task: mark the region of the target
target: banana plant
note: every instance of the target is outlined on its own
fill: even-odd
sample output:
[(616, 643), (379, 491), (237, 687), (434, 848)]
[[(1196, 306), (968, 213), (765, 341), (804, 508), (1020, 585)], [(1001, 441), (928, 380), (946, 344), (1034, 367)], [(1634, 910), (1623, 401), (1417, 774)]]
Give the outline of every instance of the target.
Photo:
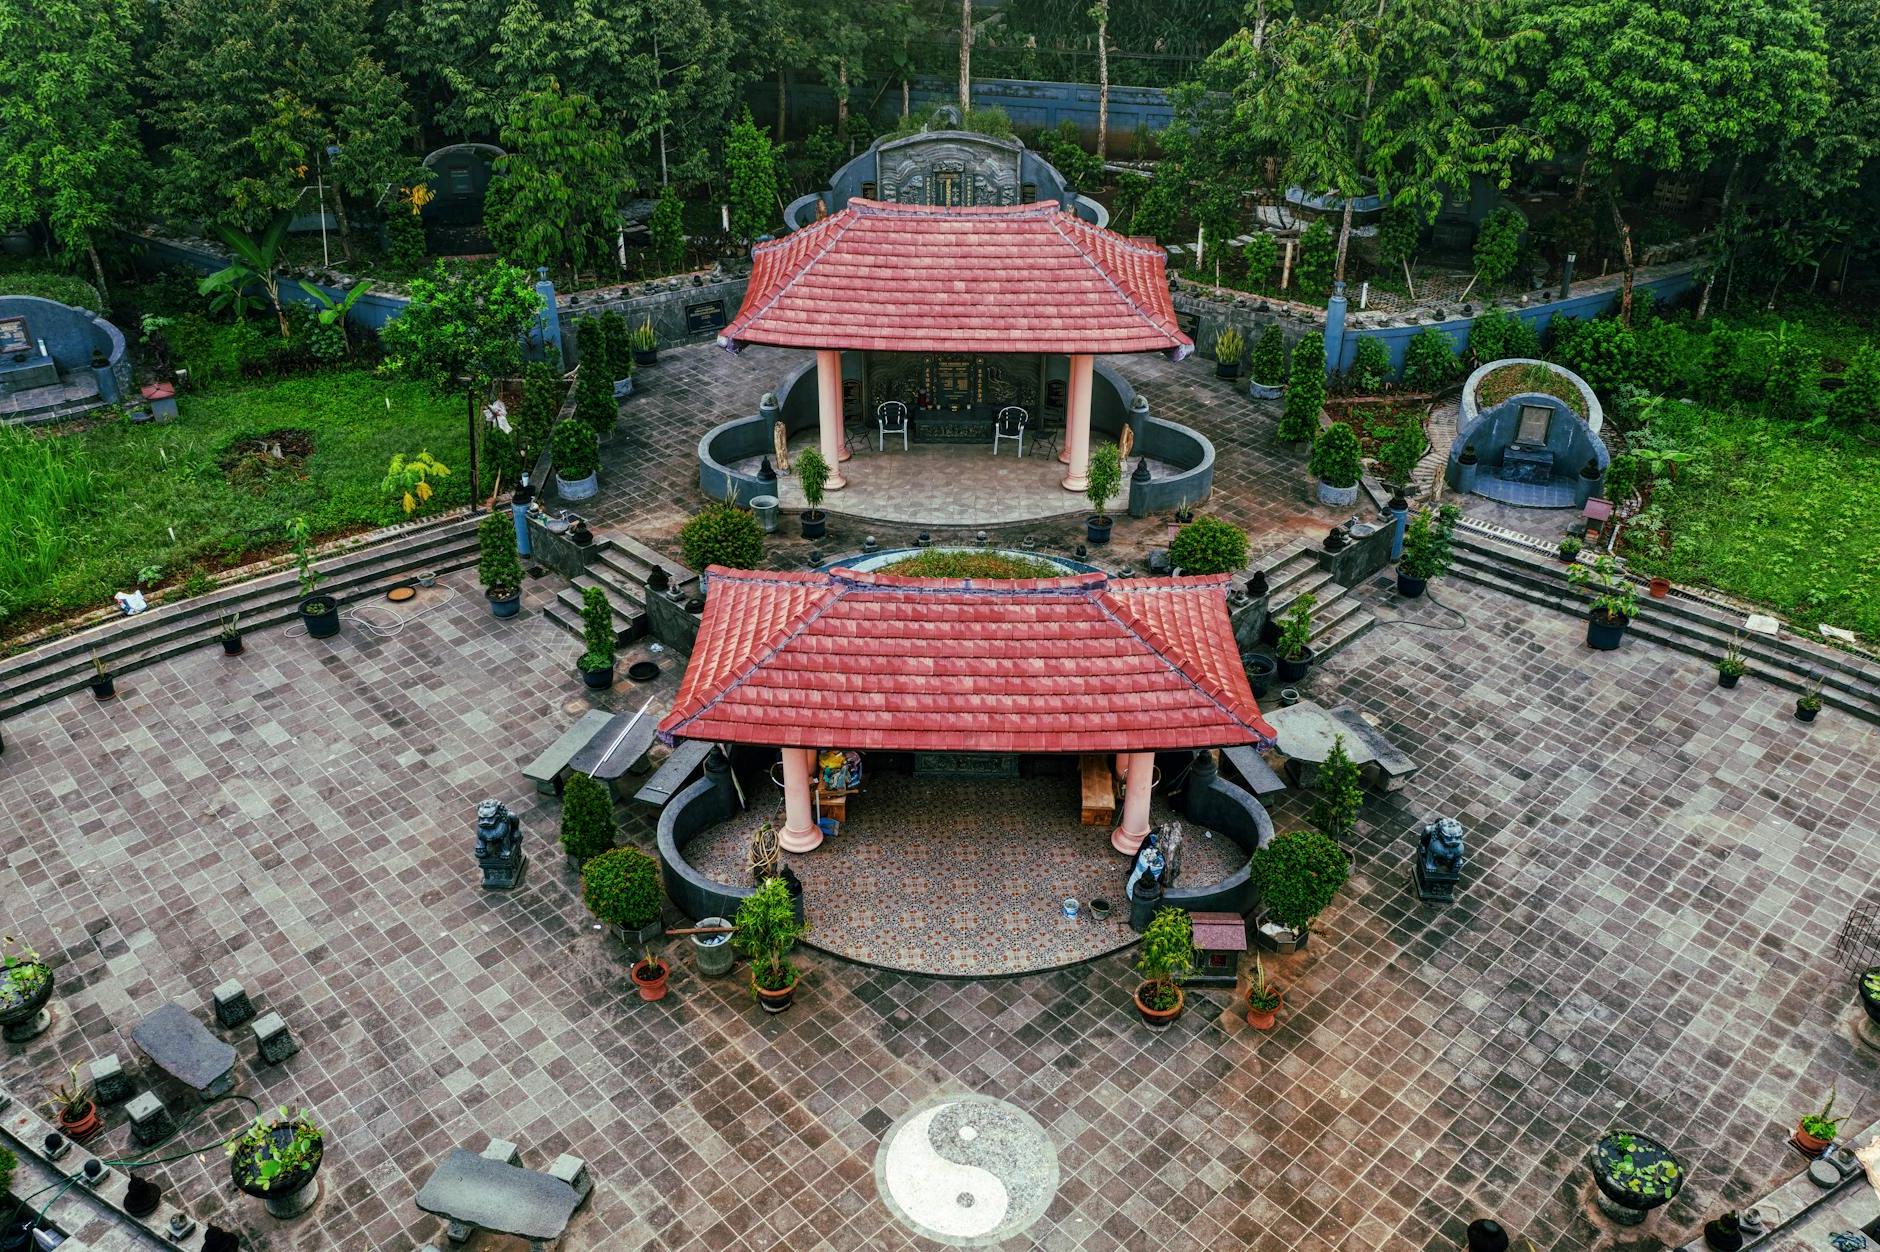
[(217, 311), (227, 309), (244, 319), (249, 310), (263, 306), (251, 295), (251, 288), (258, 286), (265, 292), (268, 304), (276, 315), (281, 337), (286, 340), (290, 334), (281, 303), (276, 264), (290, 218), (286, 213), (276, 217), (258, 238), (225, 226), (217, 228), (231, 253), (228, 265), (199, 281), (199, 293), (215, 296), (210, 306)]
[(305, 280), (297, 280), (300, 286), (318, 305), (317, 319), (322, 326), (338, 326), (348, 355), (352, 354), (347, 330), (347, 316), (357, 301), (369, 290), (370, 284), (365, 281), (358, 282), (337, 301), (324, 289)]

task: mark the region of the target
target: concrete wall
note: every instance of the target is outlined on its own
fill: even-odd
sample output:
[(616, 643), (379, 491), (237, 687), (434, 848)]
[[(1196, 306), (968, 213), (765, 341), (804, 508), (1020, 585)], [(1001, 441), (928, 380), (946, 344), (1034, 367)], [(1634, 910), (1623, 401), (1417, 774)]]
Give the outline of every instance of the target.
[[(17, 295), (0, 295), (0, 317), (25, 317), (29, 338), (45, 342), (47, 352), (63, 375), (92, 376), (98, 384), (100, 398), (113, 404), (131, 393), (131, 369), (125, 337), (112, 323), (85, 310), (40, 297)], [(95, 369), (92, 364), (93, 351), (103, 352), (109, 364)]]
[[(1072, 121), (1094, 141), (1098, 115), (1097, 85), (1033, 80), (974, 78), (971, 86), (974, 108), (996, 107), (1004, 110), (1018, 129), (1026, 130), (1055, 128), (1061, 121)], [(1173, 109), (1164, 88), (1111, 85), (1108, 118), (1113, 145), (1145, 123), (1152, 132), (1161, 132), (1173, 119)], [(790, 86), (791, 110), (795, 130), (814, 124), (811, 118), (833, 121), (835, 110), (833, 95), (818, 83), (794, 80)], [(934, 103), (958, 104), (957, 80), (921, 78), (910, 84), (910, 105), (917, 112)], [(773, 81), (755, 85), (748, 96), (757, 120), (766, 125), (774, 121), (776, 94)], [(887, 128), (900, 119), (900, 91), (891, 89), (883, 93), (874, 114), (878, 127)]]
[[(1203, 778), (1191, 775), (1183, 798), (1183, 818), (1232, 839), (1249, 860), (1226, 878), (1210, 884), (1188, 883), (1164, 894), (1163, 903), (1189, 910), (1230, 912), (1246, 916), (1258, 906), (1259, 892), (1250, 879), (1250, 858), (1273, 839), (1274, 830), (1270, 817), (1254, 795), (1214, 774)], [(1181, 757), (1194, 754), (1177, 754), (1170, 760), (1176, 770), (1182, 767)], [(1165, 776), (1170, 772), (1169, 765), (1163, 764)]]

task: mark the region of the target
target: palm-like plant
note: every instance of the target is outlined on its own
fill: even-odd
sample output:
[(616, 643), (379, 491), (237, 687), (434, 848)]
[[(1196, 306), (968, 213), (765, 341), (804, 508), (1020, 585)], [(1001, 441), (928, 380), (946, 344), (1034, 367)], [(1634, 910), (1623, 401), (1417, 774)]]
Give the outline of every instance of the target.
[(357, 283), (336, 301), (325, 289), (304, 280), (297, 280), (300, 286), (318, 305), (317, 320), (323, 326), (337, 326), (348, 355), (351, 355), (350, 339), (346, 329), (348, 315), (355, 304), (370, 289), (370, 283), (363, 281)]
[(281, 337), (286, 340), (290, 334), (280, 299), (279, 282), (275, 269), (290, 218), (287, 214), (279, 214), (258, 237), (224, 226), (217, 227), (231, 254), (228, 264), (222, 269), (199, 280), (199, 293), (212, 295), (211, 308), (217, 310), (229, 309), (240, 319), (260, 304), (249, 294), (251, 286), (260, 286), (277, 318)]

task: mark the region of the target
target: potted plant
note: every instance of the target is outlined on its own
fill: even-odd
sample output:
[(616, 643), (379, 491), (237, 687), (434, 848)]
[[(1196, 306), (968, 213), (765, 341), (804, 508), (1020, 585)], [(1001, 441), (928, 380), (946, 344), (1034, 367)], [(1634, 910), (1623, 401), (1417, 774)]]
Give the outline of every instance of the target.
[(1277, 671), (1278, 664), (1273, 656), (1259, 652), (1249, 652), (1241, 654), (1241, 661), (1253, 693), (1257, 698), (1265, 696)]
[(479, 551), (478, 573), (491, 613), (499, 619), (517, 616), (520, 607), (522, 572), (517, 552), (514, 516), (506, 511), (493, 511), (478, 527)]
[(1086, 520), (1086, 541), (1093, 546), (1109, 543), (1113, 521), (1106, 513), (1106, 502), (1116, 494), (1121, 484), (1120, 449), (1116, 444), (1104, 443), (1089, 454), (1085, 495), (1094, 513)]
[(1811, 675), (1805, 682), (1802, 693), (1797, 698), (1795, 715), (1796, 719), (1805, 722), (1813, 722), (1823, 705), (1822, 693), (1823, 679), (1818, 675)]
[(632, 331), (633, 362), (639, 366), (653, 366), (657, 359), (657, 340), (650, 318), (645, 320)]
[(50, 1025), (50, 1013), (46, 1011), (55, 983), (51, 969), (36, 952), (20, 943), (11, 935), (0, 941), (0, 1026), (7, 1041), (17, 1043), (32, 1039)]
[(734, 941), (737, 949), (750, 958), (753, 991), (765, 1012), (780, 1013), (791, 1005), (801, 974), (786, 956), (809, 926), (798, 918), (786, 881), (780, 876), (767, 878), (737, 907)]
[(1562, 538), (1557, 546), (1556, 551), (1558, 558), (1565, 562), (1572, 563), (1576, 562), (1579, 555), (1583, 548), (1583, 542), (1579, 537), (1570, 535)]
[(1839, 1090), (1832, 1089), (1822, 1109), (1816, 1113), (1805, 1114), (1799, 1119), (1793, 1137), (1793, 1142), (1797, 1149), (1812, 1158), (1820, 1156), (1837, 1137), (1840, 1125), (1846, 1118), (1845, 1114), (1839, 1117), (1832, 1116)]
[(581, 876), (584, 902), (596, 919), (615, 929), (623, 944), (640, 947), (663, 935), (658, 865), (652, 856), (637, 848), (623, 847), (600, 852), (584, 865)]
[(1453, 529), (1462, 514), (1453, 506), (1445, 504), (1435, 509), (1425, 508), (1412, 515), (1406, 526), (1402, 551), (1397, 570), (1398, 591), (1406, 597), (1415, 599), (1424, 593), (1429, 579), (1442, 575), (1450, 566)]
[(621, 313), (610, 311), (602, 315), (602, 337), (615, 400), (623, 399), (631, 393), (633, 384), (634, 358), (631, 344), (632, 336)]
[(1466, 444), (1458, 458), (1455, 480), (1457, 492), (1464, 493), (1472, 492), (1479, 472), (1479, 462), (1473, 444)]
[(303, 515), (290, 521), (289, 530), (300, 595), (299, 613), (310, 638), (327, 638), (339, 633), (340, 623), (337, 601), (333, 597), (318, 593), (317, 588), (325, 578), (315, 567), (311, 550), (309, 525)]
[(1316, 605), (1316, 595), (1308, 592), (1296, 597), (1281, 622), (1275, 650), (1279, 675), (1284, 682), (1295, 682), (1306, 677), (1313, 656), (1312, 649), (1307, 645), (1313, 629), (1312, 613)]
[(1740, 1252), (1744, 1242), (1744, 1236), (1739, 1217), (1735, 1211), (1730, 1211), (1705, 1223), (1703, 1230), (1705, 1245), (1714, 1252)]
[(1214, 345), (1215, 369), (1217, 378), (1232, 380), (1238, 377), (1241, 358), (1245, 350), (1245, 342), (1241, 332), (1230, 324), (1218, 334)]
[(1350, 863), (1341, 847), (1332, 838), (1315, 830), (1303, 830), (1277, 835), (1253, 855), (1249, 873), (1260, 894), (1261, 909), (1268, 920), (1292, 935), (1295, 948), (1304, 947), (1311, 923), (1332, 901), (1349, 877)]
[(1718, 685), (1722, 688), (1735, 688), (1747, 669), (1746, 660), (1740, 646), (1743, 637), (1739, 634), (1729, 644), (1724, 655), (1717, 663)]
[(822, 538), (826, 531), (826, 516), (820, 507), (831, 468), (818, 450), (811, 448), (796, 456), (796, 472), (808, 507), (801, 516), (801, 532), (804, 538), (811, 539)]
[(319, 1188), (313, 1184), (324, 1157), (324, 1135), (308, 1109), (281, 1106), (272, 1114), (262, 1114), (244, 1131), (227, 1142), (232, 1184), (244, 1193), (264, 1200), (271, 1216), (284, 1219), (304, 1213), (318, 1198)]
[(1254, 343), (1250, 361), (1251, 382), (1249, 388), (1249, 397), (1259, 399), (1277, 399), (1283, 394), (1285, 377), (1285, 355), (1283, 334), (1276, 322), (1264, 327)]
[(1636, 589), (1620, 572), (1611, 556), (1600, 556), (1593, 566), (1575, 564), (1568, 572), (1568, 578), (1576, 586), (1591, 589), (1592, 594), (1586, 638), (1587, 646), (1599, 650), (1615, 650), (1620, 646), (1628, 623), (1636, 613)]
[(560, 842), (565, 854), (577, 868), (614, 847), (616, 832), (613, 801), (606, 785), (584, 773), (571, 773), (563, 789), (560, 834)]
[(237, 655), (242, 653), (244, 647), (238, 612), (231, 612), (220, 616), (219, 621), (218, 637), (226, 655)]
[(577, 419), (571, 418), (558, 423), (551, 438), (551, 453), (555, 471), (557, 493), (564, 501), (577, 501), (592, 498), (598, 491), (599, 450), (597, 437), (590, 427)]
[(1190, 916), (1184, 909), (1165, 906), (1156, 911), (1143, 933), (1136, 968), (1143, 980), (1134, 992), (1134, 1002), (1144, 1023), (1155, 1029), (1164, 1029), (1181, 1014), (1184, 998), (1179, 983), (1192, 971), (1195, 957)]
[(584, 651), (577, 663), (584, 684), (591, 689), (602, 690), (613, 686), (617, 641), (612, 608), (601, 586), (589, 586), (582, 591), (582, 612)]
[(54, 1111), (59, 1131), (76, 1143), (84, 1143), (103, 1129), (104, 1123), (98, 1111), (91, 1086), (79, 1077), (80, 1067), (75, 1063), (60, 1082), (48, 1086), (50, 1111)]
[(1614, 1129), (1603, 1134), (1588, 1153), (1588, 1164), (1597, 1185), (1601, 1208), (1625, 1224), (1641, 1221), (1650, 1210), (1670, 1202), (1681, 1190), (1685, 1177), (1684, 1169), (1667, 1147), (1642, 1134)]
[(1281, 986), (1266, 979), (1261, 958), (1257, 950), (1254, 955), (1254, 970), (1250, 982), (1247, 1021), (1251, 1027), (1263, 1031), (1272, 1029), (1276, 1021), (1276, 1014), (1282, 1002), (1283, 995)]
[(1321, 503), (1334, 508), (1348, 508), (1356, 501), (1362, 472), (1361, 449), (1356, 435), (1350, 426), (1342, 422), (1334, 422), (1317, 434), (1309, 461), (1309, 470), (1319, 478), (1318, 497)]
[(1880, 1027), (1880, 966), (1874, 966), (1863, 971), (1856, 982), (1857, 995), (1869, 1019), (1876, 1027)]
[(670, 967), (662, 958), (655, 957), (649, 949), (642, 952), (641, 958), (630, 968), (630, 977), (642, 1001), (656, 1001), (664, 998), (667, 993)]
[(101, 701), (115, 697), (115, 677), (104, 661), (100, 653), (94, 649), (90, 655), (94, 676), (89, 685), (95, 697)]

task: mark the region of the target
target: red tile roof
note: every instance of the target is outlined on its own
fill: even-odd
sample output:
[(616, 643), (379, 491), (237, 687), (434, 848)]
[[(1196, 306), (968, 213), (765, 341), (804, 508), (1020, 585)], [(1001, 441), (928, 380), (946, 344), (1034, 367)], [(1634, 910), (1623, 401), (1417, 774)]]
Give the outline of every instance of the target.
[(854, 571), (768, 573), (712, 568), (702, 626), (673, 709), (657, 728), (660, 737), (765, 745), (875, 750), (959, 750), (1025, 752), (1145, 751), (1272, 743), (1274, 733), (1261, 717), (1243, 672), (1226, 607), (1227, 576), (1115, 580), (1101, 573), (1035, 580), (918, 579)]
[(936, 207), (851, 199), (843, 211), (754, 250), (754, 267), (743, 305), (718, 342), (735, 350), (747, 342), (800, 348), (943, 352), (1127, 353), (1157, 351), (1184, 357), (1194, 346), (1178, 327), (1168, 291), (1163, 249), (1092, 225), (1052, 202), (1010, 206)]

